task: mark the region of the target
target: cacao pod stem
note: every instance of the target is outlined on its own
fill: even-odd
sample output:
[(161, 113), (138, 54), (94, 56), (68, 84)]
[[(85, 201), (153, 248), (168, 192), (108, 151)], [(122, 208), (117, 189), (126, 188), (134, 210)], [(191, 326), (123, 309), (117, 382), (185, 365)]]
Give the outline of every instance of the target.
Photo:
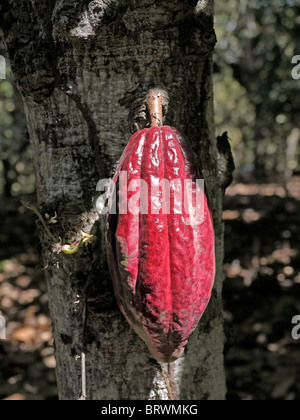
[(162, 94), (158, 89), (156, 90), (150, 90), (148, 94), (147, 104), (148, 110), (150, 115), (151, 127), (161, 127), (163, 124), (163, 111), (162, 98)]

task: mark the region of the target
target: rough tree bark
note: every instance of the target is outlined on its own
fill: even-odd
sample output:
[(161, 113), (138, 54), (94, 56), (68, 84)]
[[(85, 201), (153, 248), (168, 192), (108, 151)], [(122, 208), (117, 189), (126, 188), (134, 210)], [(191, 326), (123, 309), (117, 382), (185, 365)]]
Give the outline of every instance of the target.
[(175, 375), (180, 399), (222, 400), (225, 396), (225, 383), (223, 361), (222, 281), (223, 243), (223, 228), (222, 217), (224, 165), (220, 165), (214, 130), (212, 86), (212, 54), (216, 40), (213, 22), (213, 0), (49, 0), (45, 3), (38, 0), (0, 0), (0, 27), (11, 61), (15, 79), (24, 99), (36, 172), (38, 196), (41, 212), (58, 215), (58, 231), (65, 242), (72, 242), (80, 237), (80, 231), (93, 232), (98, 240), (75, 256), (55, 255), (43, 229), (39, 229), (48, 282), (50, 307), (55, 341), (59, 395), (62, 400), (75, 400), (81, 396), (81, 351), (86, 350), (87, 378), (87, 398), (92, 400), (119, 399), (168, 399), (168, 392), (158, 364), (150, 355), (144, 344), (130, 329), (117, 307), (107, 266), (105, 240), (103, 233), (104, 221), (95, 211), (96, 187), (98, 180), (111, 176), (124, 147), (128, 141), (130, 128), (144, 117), (142, 102), (149, 88), (158, 85), (164, 86), (170, 96), (170, 107), (166, 123), (174, 125), (189, 138), (201, 162), (213, 209), (216, 235), (217, 275), (212, 301), (197, 331), (193, 334), (184, 356), (175, 365)]

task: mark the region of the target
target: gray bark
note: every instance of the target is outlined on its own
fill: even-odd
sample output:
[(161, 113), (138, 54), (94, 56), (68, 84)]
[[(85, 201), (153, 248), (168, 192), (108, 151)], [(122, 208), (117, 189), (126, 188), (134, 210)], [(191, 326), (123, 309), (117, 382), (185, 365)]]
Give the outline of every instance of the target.
[(58, 214), (58, 231), (65, 242), (72, 242), (80, 237), (80, 231), (93, 232), (98, 240), (74, 256), (55, 254), (43, 230), (39, 229), (46, 269), (56, 351), (59, 394), (61, 400), (75, 400), (81, 396), (81, 363), (78, 357), (85, 349), (87, 369), (87, 398), (93, 400), (118, 399), (168, 399), (167, 388), (158, 363), (152, 358), (143, 342), (133, 333), (120, 313), (115, 300), (106, 260), (105, 240), (103, 232), (105, 220), (95, 212), (96, 184), (101, 179), (110, 177), (121, 154), (130, 137), (129, 130), (140, 116), (141, 102), (150, 87), (161, 85), (169, 92), (170, 107), (166, 123), (177, 127), (189, 138), (201, 162), (214, 214), (216, 238), (217, 274), (213, 298), (197, 330), (191, 338), (184, 355), (175, 365), (175, 374), (179, 399), (192, 399), (222, 400), (225, 396), (225, 382), (223, 360), (222, 282), (223, 272), (223, 225), (222, 221), (223, 187), (218, 180), (218, 153), (214, 130), (212, 84), (212, 54), (216, 40), (213, 25), (213, 0), (190, 1), (180, 0), (56, 0), (42, 1), (0, 0), (0, 25), (12, 64), (15, 78), (24, 100), (31, 140), (36, 173), (39, 204), (43, 213)]

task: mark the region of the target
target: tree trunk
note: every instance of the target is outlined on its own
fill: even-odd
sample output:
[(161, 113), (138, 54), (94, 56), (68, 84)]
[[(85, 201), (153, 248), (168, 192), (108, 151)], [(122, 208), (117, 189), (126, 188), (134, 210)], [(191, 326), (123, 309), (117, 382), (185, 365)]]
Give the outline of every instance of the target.
[(30, 134), (37, 178), (38, 197), (41, 213), (58, 214), (57, 231), (65, 243), (72, 243), (80, 237), (80, 231), (93, 232), (97, 239), (94, 243), (72, 256), (55, 253), (42, 228), (40, 234), (49, 290), (49, 300), (55, 340), (59, 394), (61, 400), (75, 400), (81, 396), (81, 353), (86, 352), (87, 398), (91, 400), (122, 399), (168, 399), (168, 391), (159, 365), (150, 355), (145, 345), (131, 330), (118, 310), (107, 265), (104, 231), (105, 219), (97, 214), (95, 208), (97, 181), (111, 176), (130, 136), (129, 129), (144, 116), (140, 111), (143, 99), (150, 87), (161, 85), (169, 92), (170, 108), (166, 123), (177, 127), (189, 138), (201, 161), (214, 215), (216, 237), (217, 275), (212, 301), (197, 330), (191, 338), (184, 355), (175, 363), (175, 376), (179, 399), (223, 400), (225, 396), (223, 353), (224, 340), (222, 315), (223, 237), (222, 208), (224, 191), (218, 179), (218, 153), (214, 130), (212, 84), (212, 54), (215, 43), (213, 20), (213, 0), (200, 1), (170, 0), (56, 0), (42, 1), (0, 0), (0, 25), (12, 64), (15, 79), (23, 96)]

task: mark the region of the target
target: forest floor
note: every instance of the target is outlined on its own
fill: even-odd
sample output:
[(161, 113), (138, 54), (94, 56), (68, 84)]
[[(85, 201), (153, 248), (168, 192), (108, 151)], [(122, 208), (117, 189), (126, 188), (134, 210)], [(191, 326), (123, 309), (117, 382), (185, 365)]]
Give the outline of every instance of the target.
[[(300, 342), (292, 339), (292, 318), (300, 313), (300, 226), (299, 222), (300, 206), (300, 178), (294, 178), (289, 185), (289, 194), (278, 184), (256, 185), (236, 184), (228, 190), (225, 202), (224, 219), (226, 223), (225, 251), (224, 312), (227, 339), (225, 357), (229, 400), (300, 400), (300, 369), (299, 356)], [(0, 399), (21, 400), (50, 400), (57, 399), (54, 352), (51, 325), (47, 305), (47, 294), (43, 268), (37, 253), (34, 217), (28, 212), (24, 214), (18, 198), (7, 200), (1, 198), (0, 219), (0, 304), (1, 312), (7, 320), (6, 341), (0, 341)]]

